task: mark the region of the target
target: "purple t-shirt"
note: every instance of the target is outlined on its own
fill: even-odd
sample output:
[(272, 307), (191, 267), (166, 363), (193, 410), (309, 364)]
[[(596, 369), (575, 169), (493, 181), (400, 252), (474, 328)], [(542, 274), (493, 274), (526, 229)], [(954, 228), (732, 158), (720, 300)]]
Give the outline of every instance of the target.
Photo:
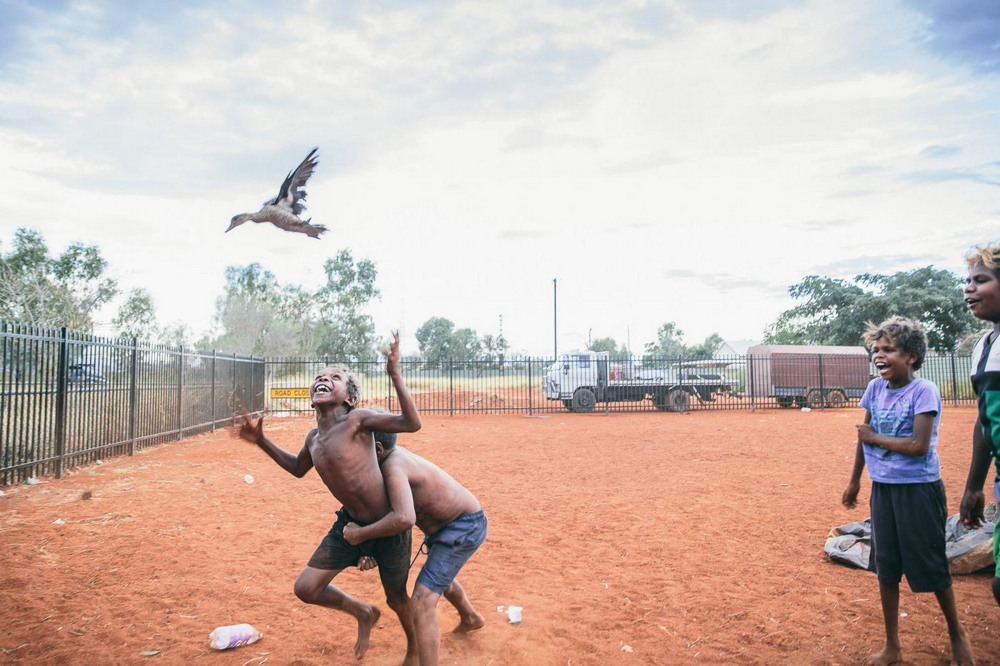
[(931, 412), (935, 413), (928, 452), (922, 456), (915, 456), (892, 451), (875, 445), (863, 444), (865, 460), (871, 480), (890, 484), (932, 482), (940, 479), (940, 467), (936, 449), (941, 411), (941, 399), (937, 386), (929, 380), (918, 377), (899, 389), (890, 389), (886, 380), (875, 377), (868, 386), (859, 404), (871, 414), (871, 426), (878, 434), (896, 437), (912, 437), (915, 415)]

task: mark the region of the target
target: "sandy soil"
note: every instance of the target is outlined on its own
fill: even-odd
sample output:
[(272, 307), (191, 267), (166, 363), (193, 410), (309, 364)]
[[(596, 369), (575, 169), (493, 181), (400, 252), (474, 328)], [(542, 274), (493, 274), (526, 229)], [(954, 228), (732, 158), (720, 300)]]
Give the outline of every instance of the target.
[[(443, 635), (443, 664), (854, 664), (881, 647), (883, 635), (874, 575), (828, 562), (822, 551), (829, 528), (868, 516), (866, 507), (847, 511), (838, 502), (850, 468), (857, 411), (778, 411), (675, 414), (426, 417), (423, 430), (400, 442), (439, 464), (479, 495), (490, 521), (490, 537), (459, 577), (488, 624), (470, 636)], [(217, 664), (353, 664), (354, 623), (348, 616), (298, 602), (291, 584), (330, 524), (337, 505), (313, 473), (295, 480), (253, 447), (218, 431), (77, 470), (64, 479), (6, 489), (0, 503), (0, 662), (24, 664), (200, 663)], [(914, 595), (903, 586), (901, 627), (907, 664), (946, 664), (950, 653), (945, 625), (932, 595)], [(990, 573), (956, 577), (959, 607), (980, 664), (1000, 664), (1000, 612), (990, 594)], [(342, 588), (384, 610), (364, 664), (397, 664), (405, 644), (398, 621), (384, 603), (375, 574), (351, 570), (335, 579)], [(949, 408), (944, 415), (940, 447), (951, 512), (956, 513), (968, 461), (972, 410)], [(208, 634), (215, 626), (249, 622), (266, 634), (259, 643), (220, 653), (208, 648)], [(269, 434), (292, 450), (299, 448), (311, 418), (272, 419)], [(523, 623), (512, 626), (498, 608), (523, 606)], [(443, 601), (438, 613), (446, 632), (458, 618)]]

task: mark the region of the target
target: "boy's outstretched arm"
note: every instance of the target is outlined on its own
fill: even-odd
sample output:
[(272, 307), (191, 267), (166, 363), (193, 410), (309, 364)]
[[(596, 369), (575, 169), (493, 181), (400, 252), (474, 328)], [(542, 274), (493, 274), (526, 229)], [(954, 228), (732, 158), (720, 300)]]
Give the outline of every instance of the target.
[(992, 457), (983, 434), (981, 421), (978, 416), (974, 425), (973, 438), (973, 449), (963, 497), (960, 506), (960, 518), (962, 523), (966, 528), (975, 529), (983, 525), (985, 502), (983, 488), (989, 469)]
[[(238, 436), (244, 440), (255, 444), (265, 451), (276, 463), (288, 472), (300, 478), (306, 474), (313, 465), (307, 444), (303, 446), (298, 455), (293, 454), (276, 445), (264, 435), (263, 428), (264, 416), (260, 416), (255, 424), (244, 409), (238, 419), (234, 418), (234, 424), (238, 426)], [(307, 443), (310, 436), (313, 436), (314, 432), (310, 432), (307, 436)]]
[(383, 468), (383, 475), (391, 506), (390, 512), (374, 523), (362, 527), (354, 523), (346, 525), (343, 532), (345, 540), (353, 546), (368, 540), (398, 534), (414, 526), (416, 516), (413, 501), (412, 493), (407, 475), (403, 471)]
[(403, 379), (399, 363), (399, 331), (393, 331), (393, 340), (388, 348), (381, 350), (386, 357), (386, 371), (392, 382), (398, 397), (401, 413), (398, 415), (374, 412), (363, 417), (361, 425), (366, 428), (390, 433), (415, 432), (421, 428), (422, 424), (416, 404)]

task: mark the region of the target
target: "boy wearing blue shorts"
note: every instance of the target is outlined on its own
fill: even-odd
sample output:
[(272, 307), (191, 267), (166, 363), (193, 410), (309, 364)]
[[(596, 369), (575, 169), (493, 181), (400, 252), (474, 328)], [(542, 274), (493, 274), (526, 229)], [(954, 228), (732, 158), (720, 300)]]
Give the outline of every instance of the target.
[(933, 592), (946, 618), (954, 664), (974, 664), (974, 656), (965, 630), (959, 619), (945, 547), (946, 501), (936, 448), (942, 401), (935, 383), (914, 375), (921, 366), (927, 349), (926, 335), (917, 323), (897, 316), (867, 330), (864, 338), (879, 376), (870, 381), (860, 404), (866, 410), (864, 423), (857, 426), (858, 438), (854, 466), (841, 502), (849, 508), (855, 507), (863, 468), (867, 465), (872, 487), (870, 500), (872, 533), (870, 560), (878, 579), (887, 642), (882, 651), (870, 657), (867, 664), (881, 666), (903, 660), (898, 632), (899, 584), (904, 573), (912, 592)]
[[(973, 433), (973, 452), (960, 511), (961, 520), (967, 528), (974, 529), (982, 526), (985, 505), (983, 489), (992, 460), (997, 468), (993, 488), (994, 497), (1000, 507), (1000, 344), (995, 343), (1000, 334), (1000, 244), (978, 248), (967, 257), (968, 271), (964, 292), (967, 305), (974, 316), (993, 325), (977, 342), (972, 357), (971, 378), (978, 400), (978, 416)], [(993, 533), (993, 561), (1000, 563), (1000, 520)], [(992, 586), (993, 595), (1000, 605), (1000, 566), (996, 566)]]
[(390, 512), (376, 523), (365, 526), (348, 524), (344, 530), (344, 538), (353, 545), (372, 539), (384, 538), (417, 525), (425, 535), (423, 545), (427, 550), (427, 559), (415, 583), (411, 601), (411, 610), (416, 630), (420, 665), (431, 666), (438, 664), (440, 636), (436, 607), (442, 595), (458, 610), (461, 619), (454, 632), (468, 632), (484, 627), (485, 620), (472, 606), (456, 577), (459, 571), (487, 537), (487, 521), (479, 501), (473, 494), (436, 465), (413, 453), (395, 445), (397, 437), (375, 432), (376, 450), (392, 508)]

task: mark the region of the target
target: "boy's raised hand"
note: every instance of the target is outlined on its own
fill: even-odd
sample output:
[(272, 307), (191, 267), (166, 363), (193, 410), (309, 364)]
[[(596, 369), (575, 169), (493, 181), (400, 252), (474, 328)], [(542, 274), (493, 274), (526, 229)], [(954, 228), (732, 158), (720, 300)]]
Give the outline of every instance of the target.
[(399, 331), (393, 331), (393, 339), (388, 348), (384, 348), (380, 350), (382, 354), (386, 356), (386, 372), (391, 375), (399, 371)]
[(256, 444), (262, 440), (263, 436), (263, 415), (254, 423), (245, 409), (243, 409), (238, 417), (234, 415), (232, 422), (238, 436), (246, 441)]

